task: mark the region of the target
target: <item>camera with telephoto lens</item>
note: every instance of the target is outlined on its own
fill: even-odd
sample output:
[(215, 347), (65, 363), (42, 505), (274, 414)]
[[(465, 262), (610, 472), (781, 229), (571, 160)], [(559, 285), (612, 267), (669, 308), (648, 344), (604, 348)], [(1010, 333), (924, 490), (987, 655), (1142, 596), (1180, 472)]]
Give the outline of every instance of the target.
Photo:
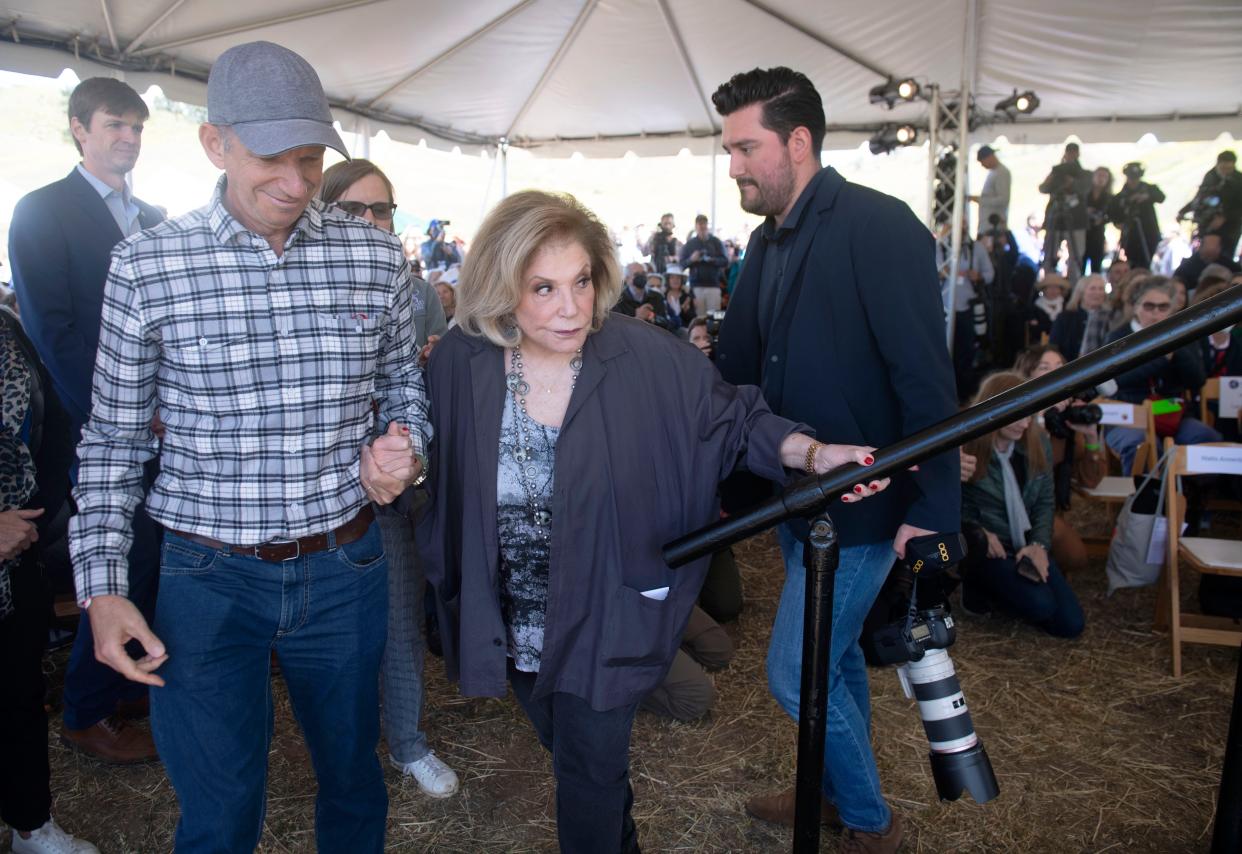
[(1072, 398), (1069, 406), (1062, 410), (1055, 407), (1050, 408), (1043, 413), (1044, 426), (1049, 434), (1060, 439), (1068, 439), (1074, 434), (1070, 424), (1086, 426), (1097, 424), (1102, 420), (1103, 412), (1099, 405), (1090, 402), (1098, 396), (1098, 390), (1093, 387), (1075, 394)]
[(939, 799), (956, 801), (966, 790), (978, 804), (997, 798), (999, 787), (987, 753), (975, 732), (969, 710), (947, 648), (952, 645), (957, 637), (952, 617), (942, 601), (925, 608), (918, 604), (919, 581), (946, 571), (964, 559), (967, 547), (961, 534), (944, 535), (934, 534), (908, 540), (904, 559), (898, 570), (913, 575), (907, 616), (872, 633), (872, 647), (881, 662), (899, 665), (898, 674), (906, 697), (916, 700), (930, 748), (929, 757)]

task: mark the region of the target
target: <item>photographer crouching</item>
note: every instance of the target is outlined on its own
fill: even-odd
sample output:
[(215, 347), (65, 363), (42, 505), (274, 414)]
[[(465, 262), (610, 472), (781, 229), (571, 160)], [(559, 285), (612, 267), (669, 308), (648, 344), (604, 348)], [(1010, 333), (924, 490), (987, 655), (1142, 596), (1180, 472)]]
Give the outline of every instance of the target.
[[(1043, 424), (1052, 449), (1055, 513), (1052, 532), (1051, 549), (1053, 560), (1068, 574), (1086, 569), (1088, 555), (1082, 538), (1065, 515), (1070, 507), (1073, 483), (1089, 489), (1099, 485), (1108, 472), (1108, 462), (1099, 424), (1102, 417), (1102, 409), (1090, 401), (1097, 397), (1097, 389), (1091, 388), (1071, 398), (1061, 401), (1043, 413)], [(1054, 346), (1041, 345), (1027, 349), (1018, 358), (1014, 369), (1029, 381), (1065, 366), (1066, 360)]]
[[(1029, 415), (967, 444), (963, 451), (962, 520), (968, 547), (968, 558), (961, 563), (963, 607), (969, 612), (986, 613), (995, 608), (1025, 620), (1056, 637), (1077, 638), (1086, 623), (1081, 606), (1050, 553), (1055, 511), (1051, 445), (1043, 431)], [(1021, 385), (1026, 379), (1016, 372), (1001, 372), (985, 378), (972, 406)], [(975, 459), (975, 470), (966, 477), (966, 457)]]

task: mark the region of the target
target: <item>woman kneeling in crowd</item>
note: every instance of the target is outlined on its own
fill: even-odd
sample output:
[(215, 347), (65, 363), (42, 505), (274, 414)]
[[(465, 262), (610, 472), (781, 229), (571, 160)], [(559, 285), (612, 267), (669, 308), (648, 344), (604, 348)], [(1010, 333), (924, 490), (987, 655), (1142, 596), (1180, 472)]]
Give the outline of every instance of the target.
[[(1073, 484), (1089, 489), (1096, 488), (1107, 474), (1108, 464), (1100, 426), (1096, 424), (1082, 424), (1065, 417), (1057, 418), (1053, 425), (1045, 416), (1045, 432), (1052, 449), (1055, 512), (1051, 545), (1052, 557), (1062, 570), (1071, 574), (1086, 568), (1087, 552), (1082, 538), (1064, 515), (1069, 510)], [(1055, 347), (1040, 344), (1021, 353), (1015, 364), (1015, 370), (1028, 380), (1040, 377), (1064, 366), (1065, 360)], [(1064, 416), (1069, 407), (1082, 405), (1082, 400), (1066, 399), (1050, 408)]]
[[(972, 552), (963, 569), (963, 605), (968, 611), (986, 612), (994, 605), (1034, 624), (1054, 636), (1076, 638), (1084, 629), (1084, 616), (1079, 603), (1050, 554), (1054, 512), (1052, 450), (1045, 433), (1027, 416), (968, 444), (963, 452), (977, 459), (976, 471), (962, 486), (962, 520)], [(993, 374), (985, 379), (972, 405), (1021, 385), (1026, 379), (1014, 371)]]
[[(503, 696), (509, 684), (551, 757), (557, 785), (557, 825), (562, 852), (637, 851), (627, 753), (637, 704), (662, 681), (676, 651), (707, 570), (707, 558), (672, 572), (661, 558), (661, 544), (718, 519), (717, 485), (738, 465), (779, 482), (803, 466), (820, 473), (848, 462), (871, 464), (870, 448), (820, 444), (801, 432), (807, 428), (771, 414), (756, 387), (731, 387), (695, 348), (652, 325), (610, 313), (622, 285), (609, 234), (596, 217), (569, 196), (527, 191), (504, 199), (483, 222), (458, 284), (457, 326), (442, 339), (430, 358), (427, 378), (435, 436), (429, 451), (432, 506), (420, 530), (428, 572), (440, 600), (445, 664), (465, 695)], [(886, 488), (887, 481), (870, 480), (843, 499), (853, 502)]]

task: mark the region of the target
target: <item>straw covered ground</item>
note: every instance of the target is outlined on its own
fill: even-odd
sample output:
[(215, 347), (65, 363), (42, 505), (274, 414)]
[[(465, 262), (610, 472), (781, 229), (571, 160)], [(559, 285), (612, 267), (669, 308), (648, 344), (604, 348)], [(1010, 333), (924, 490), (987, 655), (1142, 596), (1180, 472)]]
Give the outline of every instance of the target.
[[(959, 640), (952, 653), (980, 734), (991, 757), (1003, 791), (987, 805), (937, 802), (926, 756), (927, 745), (916, 712), (891, 671), (872, 671), (875, 745), (886, 795), (904, 818), (910, 852), (1190, 852), (1208, 850), (1238, 652), (1220, 648), (1186, 647), (1184, 679), (1170, 677), (1167, 639), (1151, 631), (1154, 592), (1147, 588), (1106, 598), (1101, 561), (1071, 581), (1089, 617), (1086, 634), (1076, 642), (1058, 641), (999, 617), (959, 617)], [(775, 539), (765, 535), (736, 549), (747, 596), (747, 609), (730, 630), (738, 651), (731, 668), (715, 676), (720, 697), (715, 713), (694, 724), (673, 723), (640, 713), (633, 738), (632, 767), (640, 837), (646, 851), (781, 851), (790, 849), (790, 832), (751, 821), (742, 809), (748, 795), (793, 784), (795, 728), (769, 696), (764, 671), (766, 640), (783, 578)], [(436, 751), (462, 775), (463, 791), (450, 801), (429, 800), (385, 763), (390, 796), (388, 839), (391, 850), (450, 852), (555, 851), (554, 792), (549, 763), (513, 700), (463, 699), (445, 681), (435, 660), (429, 663), (429, 701), (425, 724)], [(177, 814), (175, 798), (160, 766), (110, 768), (82, 758), (59, 746), (59, 716), (52, 718), (50, 742), (57, 816), (62, 825), (95, 841), (103, 852), (169, 851)], [(281, 684), (277, 681), (276, 737), (270, 757), (269, 804), (261, 851), (311, 852), (315, 781)], [(52, 684), (58, 684), (64, 653), (49, 659)], [(837, 842), (828, 837), (821, 850), (835, 851)]]

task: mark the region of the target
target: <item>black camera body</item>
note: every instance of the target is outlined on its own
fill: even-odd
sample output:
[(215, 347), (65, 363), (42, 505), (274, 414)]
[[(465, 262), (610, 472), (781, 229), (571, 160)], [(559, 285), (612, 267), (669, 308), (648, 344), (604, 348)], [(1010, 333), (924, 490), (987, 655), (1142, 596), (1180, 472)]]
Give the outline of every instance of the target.
[(884, 664), (902, 664), (921, 660), (929, 649), (947, 649), (956, 640), (956, 632), (952, 616), (942, 606), (919, 611), (914, 619), (888, 625), (872, 634), (873, 649), (878, 659)]
[(1053, 406), (1043, 413), (1044, 426), (1049, 434), (1059, 439), (1069, 439), (1073, 434), (1070, 424), (1088, 426), (1099, 423), (1104, 415), (1102, 409), (1098, 404), (1091, 403), (1099, 394), (1096, 386), (1080, 391), (1071, 398), (1071, 404), (1062, 411)]
[(1091, 403), (1073, 404), (1062, 410), (1051, 408), (1044, 412), (1044, 426), (1049, 434), (1060, 439), (1069, 439), (1072, 435), (1074, 430), (1068, 425), (1073, 424), (1088, 426), (1097, 424), (1102, 420), (1103, 412), (1099, 405)]

